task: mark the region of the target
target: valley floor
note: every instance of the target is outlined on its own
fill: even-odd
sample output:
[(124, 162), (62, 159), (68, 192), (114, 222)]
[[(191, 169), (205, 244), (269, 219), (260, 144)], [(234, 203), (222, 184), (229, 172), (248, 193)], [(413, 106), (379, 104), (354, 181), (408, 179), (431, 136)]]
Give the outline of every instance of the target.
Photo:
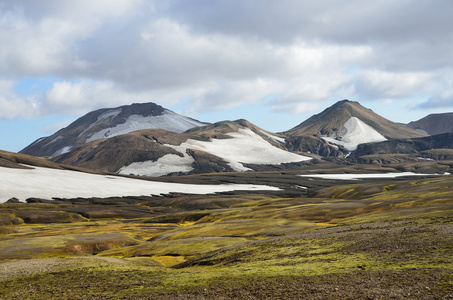
[(0, 226), (0, 299), (448, 299), (453, 297), (453, 176), (444, 176), (350, 181), (314, 180), (310, 188), (276, 193), (237, 193), (199, 196), (177, 195), (154, 197), (107, 199), (80, 199), (1, 204), (0, 219), (11, 224)]

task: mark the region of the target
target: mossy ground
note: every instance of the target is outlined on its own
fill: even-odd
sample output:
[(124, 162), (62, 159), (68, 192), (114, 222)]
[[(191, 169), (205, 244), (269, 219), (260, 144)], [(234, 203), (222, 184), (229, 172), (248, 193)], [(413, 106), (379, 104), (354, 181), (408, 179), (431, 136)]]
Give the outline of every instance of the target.
[[(453, 180), (451, 176), (398, 180), (348, 182), (329, 187), (325, 182), (309, 195), (286, 197), (279, 195), (250, 195), (185, 196), (129, 202), (129, 213), (138, 206), (157, 214), (146, 217), (129, 218), (72, 220), (68, 223), (24, 224), (0, 227), (0, 271), (11, 276), (1, 276), (0, 299), (265, 299), (367, 299), (443, 299), (453, 295)], [(41, 204), (8, 204), (8, 213), (14, 216), (22, 209), (36, 208), (53, 210), (73, 207), (73, 202), (45, 206)], [(41, 268), (31, 273), (21, 273), (18, 263), (41, 262)], [(118, 209), (110, 203), (102, 205), (102, 210)]]

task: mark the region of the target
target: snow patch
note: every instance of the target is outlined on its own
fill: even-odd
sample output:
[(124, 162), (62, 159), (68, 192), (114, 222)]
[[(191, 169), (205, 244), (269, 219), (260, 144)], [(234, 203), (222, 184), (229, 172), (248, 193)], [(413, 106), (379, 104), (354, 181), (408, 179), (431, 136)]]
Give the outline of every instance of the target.
[(359, 144), (368, 143), (372, 143), (386, 141), (387, 139), (379, 133), (376, 130), (359, 119), (355, 117), (351, 117), (343, 126), (339, 133), (335, 136), (327, 137), (321, 137), (325, 140), (331, 143), (343, 146), (345, 148), (349, 151), (353, 151), (356, 150)]
[(421, 160), (430, 161), (436, 161), (434, 159), (421, 157), (417, 157), (417, 159)]
[(96, 140), (104, 138), (109, 138), (135, 131), (145, 129), (163, 129), (177, 133), (181, 133), (191, 128), (199, 126), (204, 126), (205, 124), (170, 111), (166, 110), (162, 115), (156, 116), (150, 116), (144, 117), (140, 115), (132, 115), (128, 117), (125, 123), (119, 124), (114, 127), (104, 129), (98, 132), (94, 133), (91, 137), (86, 140), (87, 143)]
[(30, 146), (32, 146), (42, 141), (48, 137), (43, 137), (41, 138), (40, 138), (31, 144)]
[(157, 177), (166, 175), (172, 173), (179, 172), (183, 173), (187, 173), (193, 170), (192, 166), (191, 166), (194, 161), (192, 157), (188, 155), (184, 155), (183, 157), (173, 154), (168, 154), (155, 161), (135, 162), (127, 166), (121, 168), (117, 173), (127, 175), (132, 174), (142, 176), (148, 176)]
[(33, 169), (17, 169), (0, 167), (0, 203), (6, 202), (10, 198), (15, 197), (22, 201), (32, 197), (45, 199), (60, 198), (71, 198), (82, 197), (86, 198), (95, 197), (110, 197), (152, 195), (158, 195), (171, 193), (206, 194), (238, 190), (275, 191), (280, 190), (279, 188), (262, 185), (240, 184), (207, 185), (189, 184), (184, 184), (150, 181), (112, 176), (97, 175), (73, 171), (36, 167)]
[(302, 177), (315, 178), (327, 179), (340, 180), (355, 180), (362, 179), (391, 178), (395, 178), (405, 176), (431, 176), (436, 174), (422, 174), (410, 172), (402, 172), (398, 173), (392, 173), (370, 174), (316, 174), (298, 175)]
[(70, 152), (72, 148), (72, 146), (66, 146), (54, 152), (51, 156), (54, 157)]
[(120, 107), (119, 109), (115, 109), (105, 112), (98, 116), (97, 121), (98, 122), (106, 119), (110, 117), (113, 119), (114, 118), (122, 112), (122, 110)]
[(59, 136), (53, 139), (49, 142), (44, 145), (44, 147), (48, 146), (49, 145), (56, 142), (57, 141), (63, 138), (63, 136)]

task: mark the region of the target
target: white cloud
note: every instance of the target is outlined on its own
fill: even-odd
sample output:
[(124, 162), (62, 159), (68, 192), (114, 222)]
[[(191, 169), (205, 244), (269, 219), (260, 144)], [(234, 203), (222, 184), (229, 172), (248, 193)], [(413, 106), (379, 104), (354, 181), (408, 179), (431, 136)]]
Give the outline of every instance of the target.
[(13, 92), (14, 85), (14, 81), (8, 80), (0, 80), (0, 118), (7, 119), (14, 119), (20, 117), (34, 117), (39, 115), (39, 105), (37, 99), (33, 96), (25, 97), (21, 97), (17, 95)]
[(378, 100), (393, 99), (397, 99), (410, 97), (422, 92), (426, 93), (430, 91), (432, 87), (432, 74), (425, 72), (402, 72), (400, 73), (390, 72), (374, 69), (362, 70), (356, 74), (355, 85), (355, 93), (359, 98), (366, 97), (371, 100), (380, 99)]
[[(424, 106), (445, 106), (451, 98), (443, 94), (452, 89), (447, 79), (451, 78), (453, 59), (453, 19), (450, 15), (453, 5), (452, 1), (389, 1), (368, 2), (356, 0), (334, 1), (261, 0), (259, 4), (252, 0), (211, 1), (195, 0), (146, 1), (142, 0), (94, 1), (23, 0), (11, 1), (0, 0), (0, 71), (11, 84), (0, 94), (1, 118), (63, 113), (84, 113), (93, 109), (145, 101), (153, 101), (170, 107), (190, 99), (190, 113), (238, 107), (242, 104), (264, 103), (276, 111), (295, 113), (312, 112), (335, 100), (350, 98), (356, 100), (397, 101), (415, 96), (426, 99)], [(26, 96), (14, 93), (14, 84), (23, 80), (48, 76), (58, 79), (46, 93)], [(271, 95), (273, 100), (259, 101)]]
[(125, 104), (130, 104), (134, 102), (146, 102), (152, 97), (148, 94), (144, 93), (129, 93), (117, 88), (112, 82), (106, 81), (97, 82), (86, 80), (75, 82), (56, 82), (45, 94), (41, 103), (43, 110), (49, 112), (58, 112), (63, 113), (67, 111), (82, 114), (100, 107), (113, 107)]

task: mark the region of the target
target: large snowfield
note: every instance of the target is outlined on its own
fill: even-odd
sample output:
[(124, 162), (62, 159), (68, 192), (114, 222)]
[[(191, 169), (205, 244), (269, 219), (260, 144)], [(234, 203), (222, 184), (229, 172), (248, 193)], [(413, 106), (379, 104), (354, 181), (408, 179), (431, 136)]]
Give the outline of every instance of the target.
[(137, 179), (126, 178), (118, 176), (105, 176), (73, 171), (36, 167), (33, 169), (19, 169), (0, 167), (0, 203), (4, 203), (9, 199), (13, 197), (23, 201), (32, 197), (45, 199), (60, 198), (75, 198), (80, 197), (84, 198), (97, 197), (106, 198), (104, 197), (126, 196), (157, 195), (173, 193), (202, 194), (207, 194), (239, 190), (274, 191), (279, 190), (275, 187), (260, 185), (234, 184), (211, 185), (183, 184), (149, 181)]
[(368, 143), (372, 143), (386, 141), (387, 139), (370, 126), (366, 124), (362, 121), (355, 117), (351, 117), (343, 126), (343, 128), (338, 132), (336, 136), (330, 137), (321, 137), (325, 140), (331, 143), (345, 147), (348, 151), (352, 151), (356, 150), (359, 144)]
[(166, 155), (154, 162), (152, 161), (133, 163), (122, 168), (119, 172), (121, 174), (132, 174), (148, 176), (160, 176), (168, 174), (172, 172), (190, 172), (192, 169), (193, 158), (186, 153), (187, 149), (200, 150), (212, 154), (225, 160), (232, 169), (239, 172), (252, 170), (244, 166), (243, 163), (254, 164), (261, 164), (276, 165), (284, 163), (288, 163), (306, 161), (312, 158), (303, 156), (283, 150), (274, 146), (249, 129), (239, 129), (238, 132), (228, 133), (231, 138), (227, 139), (211, 139), (209, 142), (190, 139), (178, 146), (170, 145), (166, 144), (165, 146), (171, 147), (183, 154), (183, 157), (171, 154)]

